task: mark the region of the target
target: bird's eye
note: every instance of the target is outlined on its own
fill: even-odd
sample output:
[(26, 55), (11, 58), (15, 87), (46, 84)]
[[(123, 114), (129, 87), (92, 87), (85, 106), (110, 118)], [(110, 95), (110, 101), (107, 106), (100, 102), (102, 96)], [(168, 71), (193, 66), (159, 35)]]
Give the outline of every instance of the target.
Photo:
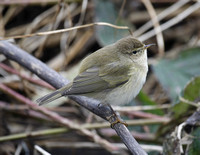
[(140, 51), (137, 50), (135, 50), (131, 52), (133, 53), (131, 54), (136, 54)]

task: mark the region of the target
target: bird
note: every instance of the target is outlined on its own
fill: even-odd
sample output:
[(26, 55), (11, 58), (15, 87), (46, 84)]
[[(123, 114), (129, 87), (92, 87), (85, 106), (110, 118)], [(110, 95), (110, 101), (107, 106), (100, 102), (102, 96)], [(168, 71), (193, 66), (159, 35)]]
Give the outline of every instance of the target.
[(79, 71), (78, 75), (74, 78), (72, 82), (63, 87), (36, 100), (39, 105), (42, 105), (50, 102), (64, 96), (77, 95), (84, 96), (95, 99), (101, 102), (101, 104), (106, 104), (110, 106), (115, 105), (121, 106), (126, 104), (133, 100), (140, 91), (144, 83), (145, 83), (148, 70), (147, 53), (147, 48), (148, 48), (155, 44), (150, 44), (146, 45), (137, 39), (132, 36), (128, 36), (119, 40), (112, 44), (104, 47), (94, 52), (82, 60)]

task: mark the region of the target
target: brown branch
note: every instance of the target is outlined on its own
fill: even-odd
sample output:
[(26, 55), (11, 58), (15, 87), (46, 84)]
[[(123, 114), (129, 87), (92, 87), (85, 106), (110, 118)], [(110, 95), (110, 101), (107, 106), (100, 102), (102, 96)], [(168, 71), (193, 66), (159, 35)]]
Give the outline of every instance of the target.
[(113, 146), (107, 141), (103, 139), (96, 134), (91, 132), (90, 131), (83, 128), (81, 128), (81, 126), (70, 120), (59, 115), (58, 114), (51, 111), (43, 107), (41, 107), (34, 103), (32, 101), (25, 97), (13, 90), (9, 88), (5, 85), (1, 83), (0, 84), (0, 90), (1, 90), (5, 93), (10, 95), (19, 101), (20, 101), (25, 104), (29, 106), (29, 108), (34, 109), (32, 110), (38, 111), (47, 116), (53, 121), (65, 126), (71, 129), (74, 129), (79, 131), (83, 134), (91, 138), (97, 143), (101, 145), (109, 151), (113, 151), (117, 149)]
[(0, 40), (16, 39), (17, 39), (29, 37), (38, 36), (44, 36), (51, 35), (59, 33), (70, 32), (68, 31), (76, 30), (89, 27), (98, 26), (106, 26), (118, 29), (128, 30), (130, 33), (130, 34), (132, 33), (130, 28), (126, 26), (120, 26), (104, 22), (94, 22), (96, 23), (91, 23), (83, 25), (73, 27), (64, 29), (50, 31), (42, 32), (35, 33), (23, 35), (14, 36), (2, 38), (0, 38)]
[(154, 8), (150, 1), (151, 0), (142, 0), (143, 3), (147, 9), (148, 12), (151, 18), (152, 22), (154, 26), (154, 29), (156, 33), (156, 37), (158, 45), (159, 56), (162, 57), (164, 54), (164, 47), (165, 49), (163, 35), (161, 30), (160, 25), (158, 18), (158, 17)]
[[(1, 0), (0, 3), (0, 5), (34, 5), (38, 4), (42, 5), (40, 4), (45, 4), (45, 5), (49, 3), (50, 4), (56, 3), (57, 5), (58, 1), (59, 0), (41, 0), (43, 1), (39, 0), (8, 0), (10, 1), (5, 0)], [(67, 3), (72, 2), (81, 2), (81, 0), (63, 0)]]
[(0, 63), (0, 67), (6, 71), (17, 75), (22, 78), (28, 81), (38, 85), (41, 86), (51, 89), (55, 89), (53, 87), (44, 81), (35, 79), (32, 78), (23, 74), (22, 74), (18, 71), (13, 68), (10, 67), (2, 63)]
[(29, 106), (23, 105), (24, 106), (19, 105), (15, 106), (17, 105), (12, 105), (8, 103), (1, 101), (0, 102), (0, 109), (3, 110), (10, 112), (15, 113), (26, 116), (34, 117), (35, 118), (44, 120), (48, 121), (50, 120), (49, 117), (46, 116), (39, 112), (33, 110), (28, 107)]

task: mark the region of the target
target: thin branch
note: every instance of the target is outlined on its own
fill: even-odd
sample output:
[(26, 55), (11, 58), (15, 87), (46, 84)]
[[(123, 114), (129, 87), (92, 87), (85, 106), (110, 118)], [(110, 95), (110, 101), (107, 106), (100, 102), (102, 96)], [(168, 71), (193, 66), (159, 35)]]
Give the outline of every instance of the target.
[(69, 129), (65, 128), (55, 128), (53, 129), (49, 129), (37, 131), (30, 132), (24, 133), (24, 132), (22, 133), (14, 134), (6, 136), (1, 136), (0, 138), (0, 142), (10, 141), (12, 140), (16, 140), (26, 138), (28, 138), (42, 136), (51, 135), (65, 133), (69, 131)]
[(85, 16), (88, 3), (88, 0), (83, 0), (82, 2), (81, 13), (78, 23), (78, 25), (81, 25), (83, 23)]
[(122, 14), (126, 3), (126, 0), (123, 0), (122, 4), (120, 8), (120, 10), (118, 14), (117, 19), (116, 18), (115, 23), (117, 23), (120, 18), (121, 16), (122, 18)]
[(127, 106), (129, 107), (125, 106), (123, 107), (117, 106), (113, 106), (113, 109), (120, 112), (128, 112), (139, 111), (148, 110), (163, 109), (168, 109), (172, 107), (172, 105), (168, 104), (164, 104), (162, 105), (151, 105), (137, 106)]
[[(169, 120), (165, 119), (140, 119), (136, 120), (127, 120), (126, 123), (130, 126), (146, 125), (159, 124), (164, 124), (169, 122), (171, 120), (167, 119)], [(101, 122), (103, 123), (95, 123), (89, 124), (91, 123), (81, 125), (81, 127), (88, 129), (94, 129), (105, 128), (109, 128), (110, 126), (110, 124), (106, 122)]]
[(35, 144), (34, 149), (39, 152), (43, 155), (52, 155), (46, 151), (39, 146), (37, 144), (36, 146)]
[[(158, 20), (160, 21), (166, 17), (173, 12), (176, 11), (185, 4), (191, 0), (181, 0), (179, 1), (178, 1), (168, 8), (163, 11), (159, 14), (158, 15)], [(153, 25), (151, 20), (148, 21), (148, 22), (138, 29), (133, 33), (133, 36), (137, 37), (146, 31), (150, 28), (153, 26), (151, 25)]]
[[(196, 3), (191, 6), (181, 13), (179, 14), (175, 17), (161, 25), (161, 31), (163, 31), (169, 28), (178, 23), (187, 17), (194, 12), (200, 8), (200, 1), (197, 1)], [(144, 41), (152, 37), (156, 34), (154, 30), (152, 30), (139, 37), (137, 38), (141, 41)]]
[(126, 112), (124, 113), (131, 117), (147, 118), (152, 119), (157, 119), (169, 121), (170, 119), (171, 118), (157, 115), (150, 113), (148, 113), (140, 111), (137, 111), (133, 112)]
[(200, 105), (200, 103), (196, 103), (188, 100), (184, 98), (181, 96), (179, 96), (179, 99), (180, 101), (188, 104), (198, 108)]
[(52, 31), (41, 32), (29, 34), (23, 35), (14, 36), (2, 38), (0, 38), (0, 40), (16, 39), (17, 39), (29, 37), (38, 36), (43, 36), (50, 35), (54, 34), (67, 32), (69, 31), (76, 30), (89, 27), (94, 26), (107, 26), (112, 27), (118, 29), (130, 30), (128, 31), (131, 32), (130, 28), (126, 26), (119, 26), (112, 24), (104, 22), (95, 22), (97, 23), (93, 23), (77, 26), (65, 29), (56, 30)]
[(81, 132), (83, 134), (93, 139), (94, 141), (95, 142), (101, 145), (109, 151), (113, 151), (117, 149), (113, 146), (107, 141), (98, 136), (97, 134), (93, 133), (90, 131), (83, 128), (78, 124), (68, 119), (61, 116), (54, 112), (52, 112), (45, 108), (37, 105), (27, 98), (18, 93), (13, 90), (9, 88), (5, 85), (1, 83), (0, 84), (0, 90), (1, 90), (6, 93), (12, 96), (18, 100), (27, 105), (32, 109), (36, 111), (38, 111), (47, 116), (53, 121), (70, 128), (71, 129), (77, 130)]
[(154, 29), (156, 34), (157, 44), (158, 42), (159, 55), (161, 58), (164, 54), (164, 41), (163, 36), (159, 22), (157, 15), (154, 8), (153, 7), (153, 6), (150, 1), (151, 0), (142, 0), (143, 3), (147, 9), (148, 12), (151, 18), (152, 22), (154, 26)]
[[(99, 148), (101, 147), (97, 144), (96, 144), (89, 142), (62, 142), (61, 143), (55, 142), (45, 142), (45, 146), (53, 148), (56, 147), (54, 148), (61, 147), (66, 147), (71, 149), (72, 148), (77, 149), (84, 148), (88, 149), (89, 148)], [(162, 146), (156, 145), (141, 145), (143, 149), (144, 148), (146, 150), (160, 152), (161, 155), (163, 151)], [(115, 146), (125, 150), (127, 149), (124, 145), (123, 143), (111, 143)]]
[(51, 89), (55, 89), (53, 87), (44, 81), (40, 80), (37, 80), (30, 77), (26, 75), (22, 74), (18, 71), (13, 68), (10, 67), (2, 63), (0, 63), (0, 67), (7, 71), (8, 72), (15, 74), (24, 79), (35, 84), (45, 87)]
[(184, 153), (183, 148), (183, 146), (181, 142), (183, 141), (181, 141), (182, 137), (181, 139), (182, 131), (183, 129), (186, 124), (185, 122), (184, 122), (180, 124), (177, 129), (177, 137), (180, 143), (180, 152), (183, 153)]
[[(56, 3), (57, 5), (58, 1), (59, 0), (41, 0), (43, 1), (39, 0), (1, 0), (0, 3), (0, 5), (34, 5), (38, 4), (42, 5), (40, 4), (45, 4), (45, 5), (49, 3), (50, 4)], [(72, 2), (81, 2), (81, 0), (63, 0), (67, 3)]]
[(50, 120), (49, 117), (48, 117), (41, 113), (31, 109), (27, 106), (16, 105), (12, 105), (8, 103), (1, 101), (0, 102), (0, 109), (3, 110), (10, 112), (16, 113), (21, 115), (33, 117), (35, 118), (44, 120), (48, 121)]
[[(56, 88), (60, 88), (67, 84), (69, 80), (67, 80), (56, 72), (51, 69), (44, 64), (40, 61), (21, 49), (6, 41), (0, 41), (0, 53), (4, 54), (6, 57), (17, 62), (21, 65), (37, 75), (42, 79), (50, 84)], [(137, 155), (145, 155), (147, 154), (141, 147), (134, 138), (126, 127), (122, 124), (118, 123), (113, 127), (124, 143), (131, 152), (132, 154)], [(113, 114), (111, 110), (111, 109), (106, 106), (104, 106), (98, 107), (99, 103), (98, 101), (81, 96), (71, 96), (70, 98), (75, 101), (82, 106), (99, 116), (105, 119), (106, 119), (107, 116), (111, 116)], [(48, 114), (48, 117), (52, 113), (47, 110), (47, 109), (43, 107), (39, 107), (35, 104), (31, 104), (34, 108), (39, 109)], [(87, 134), (91, 136), (91, 138), (93, 134), (89, 131), (85, 129), (81, 129), (82, 132), (87, 135)], [(60, 119), (60, 116), (54, 113), (52, 114), (56, 117), (56, 118)], [(93, 140), (96, 140), (95, 141), (101, 137), (99, 137)], [(62, 123), (66, 123), (64, 120)]]
[[(0, 142), (12, 140), (16, 140), (25, 138), (30, 137), (28, 138), (33, 137), (42, 136), (58, 134), (65, 133), (69, 131), (69, 129), (67, 128), (55, 128), (53, 129), (49, 129), (37, 131), (30, 132), (26, 133), (22, 133), (14, 134), (6, 136), (1, 136), (0, 138)], [(137, 120), (129, 120), (125, 122), (128, 124), (130, 125), (128, 126), (145, 125), (160, 124), (164, 124), (169, 122), (169, 121), (158, 119), (141, 119)], [(110, 128), (110, 124), (108, 122), (105, 122), (101, 123), (88, 123), (81, 125), (80, 126), (81, 129), (97, 129), (106, 128)]]

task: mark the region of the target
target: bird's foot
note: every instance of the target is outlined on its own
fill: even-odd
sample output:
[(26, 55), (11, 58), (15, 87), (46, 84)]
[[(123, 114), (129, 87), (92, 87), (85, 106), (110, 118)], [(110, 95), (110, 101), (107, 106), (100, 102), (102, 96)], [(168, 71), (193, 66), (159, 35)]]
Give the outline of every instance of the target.
[(107, 117), (108, 120), (111, 124), (111, 128), (114, 128), (114, 125), (118, 123), (124, 124), (125, 126), (129, 126), (128, 125), (125, 121), (120, 118), (121, 117), (117, 115), (115, 111), (112, 112), (114, 112), (111, 116)]
[(125, 126), (129, 126), (128, 125), (125, 121), (121, 119), (119, 113), (118, 113), (115, 111), (113, 109), (110, 104), (104, 103), (99, 103), (98, 105), (99, 109), (101, 106), (108, 106), (112, 112), (113, 113), (105, 118), (110, 122), (111, 126), (111, 128), (114, 128), (114, 125), (118, 123), (124, 124)]

